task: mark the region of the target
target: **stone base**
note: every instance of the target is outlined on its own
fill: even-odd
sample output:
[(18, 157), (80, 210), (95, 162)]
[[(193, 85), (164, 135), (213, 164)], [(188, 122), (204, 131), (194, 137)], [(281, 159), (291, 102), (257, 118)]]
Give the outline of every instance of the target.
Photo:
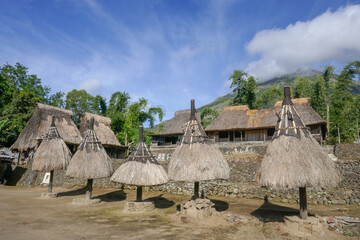
[(325, 234), (324, 229), (326, 229), (327, 225), (320, 219), (316, 217), (307, 217), (307, 220), (299, 218), (301, 217), (295, 216), (285, 216), (285, 226), (286, 226), (291, 230), (293, 234), (299, 237), (307, 237), (314, 234), (322, 236)]
[(57, 197), (57, 193), (53, 193), (45, 192), (41, 194), (41, 198), (44, 199), (56, 198)]
[(216, 215), (216, 211), (214, 207), (215, 204), (213, 203), (208, 199), (203, 199), (199, 198), (195, 200), (190, 200), (188, 201), (184, 204), (180, 206), (180, 214), (188, 215), (188, 216), (196, 218), (203, 218), (208, 217), (214, 215)]
[(77, 205), (90, 205), (99, 203), (102, 201), (99, 199), (95, 199), (79, 198), (75, 198), (74, 200), (73, 198), (72, 204)]
[(124, 211), (127, 212), (148, 212), (154, 210), (155, 208), (154, 202), (150, 201), (146, 201), (142, 202), (126, 202), (124, 207)]

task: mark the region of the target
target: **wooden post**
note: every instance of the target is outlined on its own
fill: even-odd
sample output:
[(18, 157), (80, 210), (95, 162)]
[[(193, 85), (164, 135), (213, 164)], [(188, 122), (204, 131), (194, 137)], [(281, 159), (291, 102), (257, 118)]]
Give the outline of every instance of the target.
[(142, 202), (142, 186), (137, 186), (137, 193), (136, 202)]
[(49, 184), (48, 189), (48, 193), (52, 193), (53, 178), (54, 170), (51, 170), (50, 173)]
[(307, 202), (306, 187), (300, 187), (299, 190), (300, 207), (300, 218), (306, 220), (308, 215), (307, 208)]
[(340, 136), (340, 132), (339, 127), (337, 128), (338, 132), (338, 139), (339, 145), (341, 143)]
[(326, 114), (327, 130), (327, 133), (329, 133), (330, 129), (330, 124), (329, 109), (329, 103), (327, 103), (326, 108), (327, 111)]
[(199, 198), (199, 182), (195, 182), (194, 185), (194, 200), (198, 198)]
[(358, 119), (356, 119), (356, 138), (358, 141), (359, 137), (359, 132)]
[(86, 199), (91, 199), (92, 195), (93, 179), (89, 179), (87, 180), (87, 184), (86, 189), (87, 187), (86, 195)]

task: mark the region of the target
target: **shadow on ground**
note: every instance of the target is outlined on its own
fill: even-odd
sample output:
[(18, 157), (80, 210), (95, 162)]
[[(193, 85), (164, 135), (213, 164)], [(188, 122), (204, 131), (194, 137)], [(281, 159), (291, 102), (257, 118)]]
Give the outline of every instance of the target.
[[(251, 215), (257, 218), (261, 221), (272, 222), (284, 222), (285, 215), (286, 216), (290, 216), (299, 215), (299, 211), (298, 209), (281, 206), (268, 202), (264, 201), (264, 202), (259, 208), (252, 212), (251, 211)], [(314, 216), (311, 214), (309, 214), (309, 216)]]
[(127, 194), (122, 190), (118, 190), (116, 191), (110, 192), (102, 195), (94, 196), (94, 198), (102, 199), (100, 200), (103, 202), (111, 202), (122, 201), (126, 199)]
[(176, 203), (163, 197), (162, 198), (162, 194), (161, 194), (158, 196), (146, 199), (146, 201), (153, 201), (156, 208), (162, 208), (160, 209), (167, 208), (171, 207)]
[(224, 211), (228, 209), (229, 208), (229, 204), (227, 202), (219, 200), (211, 199), (210, 200), (215, 204), (214, 208), (215, 206), (216, 211)]
[(64, 192), (58, 193), (57, 197), (58, 195), (58, 197), (71, 196), (85, 195), (86, 191), (86, 187), (84, 187), (79, 189), (68, 191), (69, 192)]
[(17, 184), (21, 179), (27, 170), (28, 169), (23, 167), (17, 166), (16, 166), (14, 170), (11, 170), (11, 167), (7, 167), (4, 175), (5, 179), (9, 179), (8, 180), (6, 184), (6, 185), (11, 186), (16, 186)]

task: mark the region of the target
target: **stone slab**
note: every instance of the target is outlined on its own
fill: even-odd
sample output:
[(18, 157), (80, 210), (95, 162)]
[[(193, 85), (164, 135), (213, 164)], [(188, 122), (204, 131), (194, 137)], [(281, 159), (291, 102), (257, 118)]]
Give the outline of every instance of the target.
[(150, 201), (145, 201), (141, 202), (126, 202), (124, 207), (124, 211), (127, 212), (146, 212), (153, 211), (155, 208), (154, 202)]
[(77, 205), (90, 205), (99, 203), (102, 201), (99, 199), (95, 199), (79, 198), (75, 198), (74, 200), (73, 198), (72, 204)]
[(39, 198), (45, 199), (56, 198), (57, 197), (57, 193), (55, 193), (43, 192), (45, 193), (41, 193), (41, 197)]

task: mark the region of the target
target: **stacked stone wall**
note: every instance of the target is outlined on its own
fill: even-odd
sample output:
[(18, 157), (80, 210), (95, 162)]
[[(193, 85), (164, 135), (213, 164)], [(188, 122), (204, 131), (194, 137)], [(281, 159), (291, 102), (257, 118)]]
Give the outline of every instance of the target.
[[(220, 195), (230, 197), (257, 198), (262, 199), (266, 197), (270, 200), (276, 202), (287, 202), (294, 203), (299, 201), (298, 196), (298, 190), (277, 190), (262, 188), (256, 183), (256, 172), (260, 165), (267, 148), (267, 144), (260, 144), (239, 145), (231, 144), (227, 144), (217, 145), (227, 160), (231, 169), (230, 180), (207, 181), (200, 183), (200, 190), (203, 195), (208, 196)], [(324, 189), (320, 187), (314, 187), (308, 188), (308, 202), (316, 204), (360, 204), (360, 144), (355, 144), (351, 145), (342, 145), (333, 147), (325, 146), (327, 153), (333, 152), (338, 158), (336, 164), (342, 176), (342, 180), (339, 186), (333, 189)], [(164, 186), (154, 187), (145, 187), (145, 190), (161, 190), (169, 193), (184, 194), (192, 194), (193, 190), (193, 183), (170, 182)], [(71, 178), (65, 176), (65, 171), (57, 171), (54, 177), (54, 185), (71, 188), (75, 186), (85, 185), (86, 180)], [(30, 186), (38, 186), (42, 181), (44, 173), (37, 173), (35, 177), (33, 171), (27, 170), (18, 184)], [(174, 148), (157, 148), (151, 150), (157, 158), (159, 162), (166, 170)], [(135, 187), (133, 187), (111, 182), (107, 179), (98, 179), (94, 181), (94, 186), (102, 188), (119, 188), (123, 187), (131, 189)], [(115, 170), (123, 163), (124, 159), (113, 159), (113, 166)]]

